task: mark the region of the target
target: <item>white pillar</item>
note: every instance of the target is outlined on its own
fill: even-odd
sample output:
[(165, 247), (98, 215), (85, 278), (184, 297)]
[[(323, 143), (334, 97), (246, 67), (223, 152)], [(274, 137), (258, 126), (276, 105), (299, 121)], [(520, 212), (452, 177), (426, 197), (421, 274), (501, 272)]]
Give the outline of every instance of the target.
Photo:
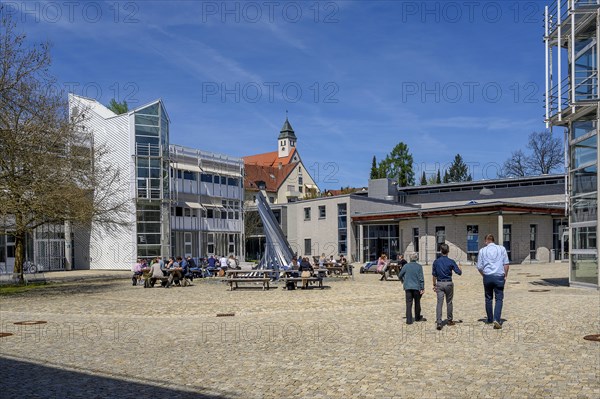
[(71, 225), (70, 221), (65, 221), (64, 226), (65, 253), (65, 270), (68, 271), (72, 270), (72, 263), (71, 263), (73, 252), (71, 236)]
[(500, 211), (498, 215), (498, 235), (496, 238), (496, 243), (499, 245), (503, 245), (503, 218), (502, 211)]

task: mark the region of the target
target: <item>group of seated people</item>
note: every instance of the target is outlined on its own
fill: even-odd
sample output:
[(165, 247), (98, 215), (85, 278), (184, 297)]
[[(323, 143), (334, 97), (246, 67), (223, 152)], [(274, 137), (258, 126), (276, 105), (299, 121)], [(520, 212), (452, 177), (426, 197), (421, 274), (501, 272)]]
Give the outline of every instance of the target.
[(163, 287), (168, 288), (174, 285), (181, 286), (190, 285), (193, 280), (193, 274), (191, 270), (198, 269), (194, 260), (189, 256), (183, 259), (181, 256), (175, 257), (171, 257), (166, 261), (159, 256), (152, 259), (148, 262), (144, 259), (138, 259), (137, 263), (133, 266), (132, 284), (135, 286), (140, 278), (144, 278), (144, 288), (154, 287), (156, 281), (160, 280)]
[(340, 255), (340, 259), (336, 261), (332, 255), (328, 260), (323, 253), (318, 262), (312, 265), (308, 257), (293, 257), (289, 265), (283, 266), (283, 270), (289, 277), (298, 277), (302, 278), (302, 288), (305, 289), (308, 285), (308, 279), (316, 274), (319, 277), (324, 277), (327, 271), (318, 269), (326, 269), (326, 265), (347, 265), (347, 261), (343, 255)]

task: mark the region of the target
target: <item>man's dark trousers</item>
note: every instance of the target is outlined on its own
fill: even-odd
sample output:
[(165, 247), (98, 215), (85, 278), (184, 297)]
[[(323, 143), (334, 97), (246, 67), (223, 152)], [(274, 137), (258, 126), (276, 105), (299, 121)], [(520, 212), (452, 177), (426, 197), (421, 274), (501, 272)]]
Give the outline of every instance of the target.
[[(421, 320), (421, 308), (420, 303), (421, 295), (419, 290), (405, 290), (406, 300), (406, 322), (411, 323), (415, 320)], [(415, 318), (413, 321), (412, 315), (412, 311), (413, 299), (415, 304)]]

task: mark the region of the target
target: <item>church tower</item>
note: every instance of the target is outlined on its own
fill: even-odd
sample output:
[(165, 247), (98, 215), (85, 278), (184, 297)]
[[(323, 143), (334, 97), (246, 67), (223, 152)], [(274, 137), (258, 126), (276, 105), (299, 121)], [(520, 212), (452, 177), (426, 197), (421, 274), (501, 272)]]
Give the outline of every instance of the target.
[(296, 145), (296, 137), (294, 131), (291, 126), (286, 115), (286, 119), (283, 126), (278, 139), (278, 157), (283, 158), (287, 157), (292, 151), (292, 150)]

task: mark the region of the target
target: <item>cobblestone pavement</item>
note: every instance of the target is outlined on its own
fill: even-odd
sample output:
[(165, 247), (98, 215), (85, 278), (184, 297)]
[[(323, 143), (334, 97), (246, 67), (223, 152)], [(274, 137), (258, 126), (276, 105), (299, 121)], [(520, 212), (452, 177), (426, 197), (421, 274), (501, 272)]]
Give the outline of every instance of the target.
[[(240, 398), (435, 398), (440, 397), (507, 398), (595, 398), (600, 397), (600, 343), (583, 340), (584, 335), (600, 333), (600, 293), (596, 290), (566, 287), (567, 264), (514, 265), (509, 275), (503, 312), (504, 328), (498, 331), (480, 321), (485, 315), (481, 278), (474, 268), (465, 265), (463, 277), (455, 277), (454, 319), (463, 323), (435, 330), (435, 297), (431, 290), (430, 267), (425, 267), (427, 291), (421, 303), (427, 322), (405, 325), (404, 294), (398, 281), (380, 282), (377, 275), (357, 275), (354, 280), (330, 278), (325, 289), (285, 291), (280, 288), (262, 292), (257, 285), (231, 292), (218, 280), (196, 280), (193, 287), (165, 289), (133, 287), (127, 279), (71, 281), (21, 294), (0, 296), (0, 331), (15, 334), (0, 339), (0, 390), (2, 398), (25, 397), (99, 398), (104, 397)], [(36, 325), (14, 325), (15, 321), (47, 321)]]

